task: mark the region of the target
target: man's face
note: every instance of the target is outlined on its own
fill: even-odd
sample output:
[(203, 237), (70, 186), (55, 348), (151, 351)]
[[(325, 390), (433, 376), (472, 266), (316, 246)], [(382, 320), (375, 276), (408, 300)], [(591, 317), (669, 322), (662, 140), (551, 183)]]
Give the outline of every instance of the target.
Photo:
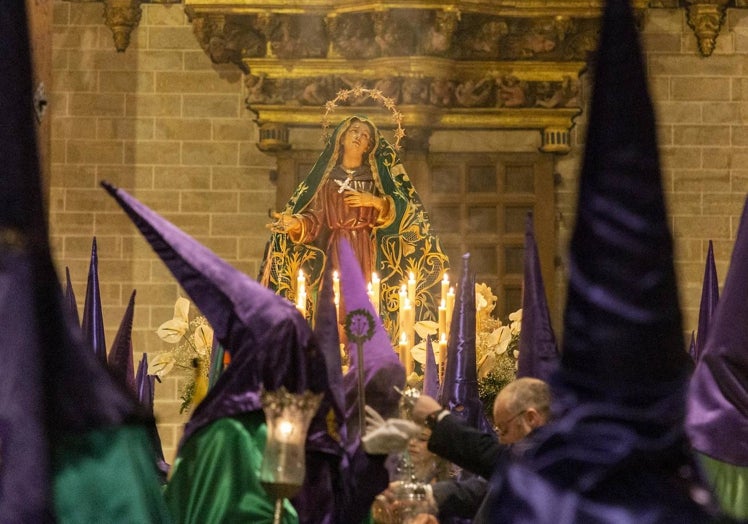
[(368, 151), (372, 136), (372, 132), (368, 124), (360, 121), (354, 121), (346, 131), (344, 135), (342, 144), (346, 152), (362, 156)]
[(525, 417), (526, 411), (513, 412), (509, 410), (506, 399), (499, 394), (494, 404), (493, 416), (494, 418), (494, 425), (496, 429), (501, 443), (506, 444), (512, 444), (524, 438), (533, 428), (528, 423)]

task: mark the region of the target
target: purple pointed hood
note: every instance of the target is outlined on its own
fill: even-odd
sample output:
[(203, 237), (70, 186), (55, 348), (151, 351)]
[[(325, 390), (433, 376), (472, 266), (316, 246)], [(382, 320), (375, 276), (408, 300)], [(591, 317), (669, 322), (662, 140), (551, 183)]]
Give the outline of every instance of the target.
[(710, 239), (705, 265), (698, 322), (698, 328), (695, 349), (696, 360), (700, 359), (705, 344), (708, 339), (708, 335), (710, 323), (719, 299), (719, 287), (713, 249), (713, 243)]
[(716, 307), (708, 336), (689, 386), (687, 423), (688, 433), (695, 449), (715, 459), (742, 467), (748, 466), (748, 323), (737, 319), (745, 319), (748, 314), (748, 199), (742, 215), (722, 295)]
[(143, 353), (138, 365), (135, 377), (136, 396), (138, 400), (145, 409), (147, 413), (153, 415), (154, 400), (155, 392), (155, 375), (148, 375), (148, 360), (147, 353)]
[(426, 341), (426, 357), (424, 371), (423, 393), (433, 398), (438, 398), (439, 384), (438, 370), (432, 344), (431, 337), (429, 336)]
[(661, 180), (655, 121), (633, 9), (628, 0), (608, 0), (605, 4), (598, 50), (594, 67), (594, 84), (578, 200), (577, 219), (570, 247), (570, 268), (561, 365), (551, 381), (554, 421), (539, 429), (535, 447), (522, 463), (509, 466), (508, 482), (490, 505), (496, 522), (615, 523), (654, 522), (709, 522), (711, 500), (690, 453), (684, 428), (685, 390), (694, 363), (685, 350), (673, 260), (673, 251)]
[(185, 428), (182, 443), (198, 429), (219, 418), (261, 409), (260, 392), (263, 387), (269, 391), (283, 387), (292, 392), (323, 391), (326, 385), (325, 361), (317, 347), (308, 324), (291, 302), (277, 295), (221, 259), (208, 249), (123, 190), (103, 182), (104, 187), (122, 207), (212, 326), (216, 337), (232, 358), (231, 362), (194, 412)]
[(94, 236), (92, 244), (89, 269), (82, 322), (82, 327), (84, 338), (88, 341), (92, 348), (94, 353), (103, 364), (106, 364), (107, 358), (105, 337), (101, 298), (98, 273), (98, 259), (96, 238)]
[[(138, 400), (148, 416), (153, 417), (154, 410), (155, 383), (157, 376), (148, 374), (148, 365), (147, 354), (143, 353), (142, 357), (138, 365), (135, 377), (135, 384)], [(155, 461), (161, 483), (166, 483), (170, 466), (165, 460), (162, 444), (155, 421), (152, 417), (148, 424), (149, 433), (153, 447)]]
[(493, 431), (492, 426), (486, 417), (478, 390), (476, 352), (476, 313), (475, 280), (469, 264), (470, 255), (466, 253), (462, 258), (462, 271), (449, 333), (447, 360), (438, 398), (440, 404), (471, 426), (487, 432)]
[(50, 461), (63, 437), (119, 423), (133, 414), (135, 406), (121, 392), (84, 344), (78, 329), (73, 329), (50, 251), (37, 154), (32, 94), (33, 90), (26, 4), (21, 0), (10, 0), (3, 5), (0, 16), (0, 107), (0, 158), (2, 185), (0, 196), (0, 313), (4, 341), (0, 349), (0, 441), (2, 445), (2, 472), (0, 476), (0, 519), (4, 522), (47, 522), (54, 519), (52, 467)]
[(70, 313), (72, 320), (76, 326), (80, 327), (80, 318), (79, 316), (77, 302), (71, 280), (69, 268), (66, 266), (65, 270), (66, 272), (66, 285), (64, 294), (65, 302)]
[(547, 382), (553, 373), (558, 369), (560, 358), (550, 318), (534, 232), (532, 214), (527, 215), (525, 238), (522, 314), (522, 329), (520, 333), (517, 378), (524, 377), (533, 377)]
[(113, 344), (109, 352), (108, 361), (108, 367), (111, 373), (134, 395), (138, 394), (134, 372), (133, 352), (132, 341), (132, 331), (136, 290), (133, 290)]
[[(364, 344), (364, 381), (366, 404), (371, 406), (385, 418), (396, 416), (400, 397), (393, 386), (403, 389), (405, 382), (405, 371), (399, 360), (388, 335), (367, 294), (367, 287), (360, 266), (352, 249), (346, 241), (342, 241), (339, 248), (340, 278), (340, 285), (343, 302), (347, 313), (360, 311), (353, 319), (353, 328), (358, 335), (360, 326), (369, 326), (367, 320), (373, 321), (373, 331), (370, 338)], [(349, 445), (353, 445), (358, 434), (357, 381), (359, 363), (355, 343), (349, 341), (347, 349), (350, 359), (349, 372), (344, 376), (347, 410), (346, 417), (348, 428)]]

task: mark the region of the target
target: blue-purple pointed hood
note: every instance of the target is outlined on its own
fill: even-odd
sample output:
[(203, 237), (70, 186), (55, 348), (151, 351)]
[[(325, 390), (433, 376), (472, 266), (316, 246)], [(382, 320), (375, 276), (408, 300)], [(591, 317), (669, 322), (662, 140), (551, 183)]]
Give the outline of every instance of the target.
[(524, 377), (533, 377), (547, 382), (559, 366), (560, 358), (551, 322), (540, 265), (538, 251), (535, 240), (532, 215), (528, 215), (526, 223), (524, 261), (522, 312), (522, 328), (520, 333), (517, 378)]
[(710, 239), (706, 258), (698, 322), (698, 326), (697, 337), (695, 343), (695, 352), (696, 360), (700, 359), (702, 352), (707, 340), (712, 317), (716, 308), (719, 298), (719, 286), (713, 248), (713, 243)]
[(461, 273), (449, 334), (446, 364), (438, 398), (440, 404), (471, 426), (487, 432), (493, 431), (492, 426), (486, 417), (478, 389), (476, 351), (476, 313), (475, 280), (469, 264), (470, 254), (463, 254)]
[(96, 237), (92, 241), (89, 269), (83, 315), (81, 328), (82, 327), (84, 337), (89, 343), (94, 353), (104, 365), (107, 361), (107, 357), (104, 326), (101, 297), (98, 272), (98, 258)]
[(135, 396), (138, 394), (135, 377), (134, 368), (132, 338), (132, 331), (134, 316), (134, 310), (136, 291), (133, 289), (112, 347), (109, 352), (108, 359), (108, 367), (111, 373)]

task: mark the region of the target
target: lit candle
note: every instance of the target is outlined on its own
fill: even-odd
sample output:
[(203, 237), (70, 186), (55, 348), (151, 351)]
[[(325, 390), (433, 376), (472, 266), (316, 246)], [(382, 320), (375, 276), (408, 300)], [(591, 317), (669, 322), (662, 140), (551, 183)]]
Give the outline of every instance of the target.
[(445, 303), (447, 294), (449, 289), (449, 279), (448, 274), (446, 271), (441, 282), (441, 293), (440, 297), (442, 301), (443, 305)]
[(414, 367), (414, 362), (411, 354), (409, 340), (408, 336), (403, 332), (400, 337), (399, 350), (399, 354), (400, 360), (402, 364), (405, 369), (405, 374), (407, 378), (413, 371)]
[(400, 334), (399, 345), (399, 358), (403, 366), (407, 369), (406, 362), (407, 358), (408, 342), (407, 334), (403, 332)]
[(306, 301), (305, 280), (305, 276), (302, 270), (299, 270), (297, 281), (296, 304), (297, 309), (301, 312), (302, 315), (306, 316)]
[(303, 272), (303, 270), (299, 270), (297, 278), (297, 294), (305, 292), (305, 276)]
[(451, 321), (454, 307), (455, 299), (455, 292), (453, 287), (450, 287), (447, 294), (446, 307), (446, 331), (447, 337), (451, 326)]
[(447, 339), (445, 334), (441, 334), (439, 339), (438, 346), (438, 368), (439, 382), (442, 383), (443, 382), (444, 372), (446, 366), (447, 356)]
[(403, 331), (403, 327), (406, 321), (404, 317), (404, 309), (407, 298), (407, 293), (405, 284), (401, 286), (398, 296), (398, 326), (402, 333)]
[(443, 336), (446, 337), (447, 330), (446, 313), (446, 300), (443, 298), (439, 307), (438, 308), (438, 321), (439, 337)]
[(411, 329), (412, 308), (409, 300), (406, 296), (404, 299), (404, 304), (400, 311), (400, 325), (401, 333), (409, 336)]
[(372, 276), (372, 295), (373, 299), (372, 302), (374, 306), (376, 313), (379, 314), (380, 308), (380, 280), (377, 273), (373, 271)]
[(371, 282), (370, 281), (367, 285), (367, 295), (372, 305), (374, 305), (373, 288), (373, 286)]
[(339, 307), (340, 289), (340, 285), (339, 276), (337, 270), (333, 272), (333, 282), (334, 302), (337, 313), (339, 317)]
[(416, 281), (414, 273), (410, 271), (409, 278), (407, 282), (407, 296), (410, 302), (411, 307), (415, 308), (416, 302)]

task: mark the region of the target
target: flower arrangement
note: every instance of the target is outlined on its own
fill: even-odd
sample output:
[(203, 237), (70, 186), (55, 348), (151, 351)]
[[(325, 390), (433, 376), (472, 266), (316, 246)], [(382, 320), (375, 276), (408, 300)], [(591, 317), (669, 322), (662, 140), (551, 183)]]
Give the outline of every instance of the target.
[[(494, 400), (499, 391), (508, 383), (515, 379), (519, 352), (519, 338), (521, 329), (522, 309), (509, 313), (507, 325), (492, 315), (498, 298), (484, 282), (475, 285), (476, 295), (476, 358), (479, 394), (485, 409), (490, 418)], [(435, 336), (439, 327), (435, 322), (429, 321), (417, 322), (415, 329), (422, 340), (428, 336)], [(425, 362), (425, 343), (421, 342), (412, 348), (413, 359), (423, 366)], [(408, 379), (408, 384), (413, 387), (420, 387), (424, 378), (413, 373)], [(434, 351), (439, 352), (435, 346)]]
[(182, 401), (180, 413), (197, 404), (207, 393), (209, 373), (213, 340), (213, 331), (204, 316), (196, 316), (190, 321), (190, 301), (180, 296), (175, 303), (173, 318), (160, 325), (156, 332), (160, 339), (172, 345), (173, 349), (164, 352), (156, 356), (150, 364), (150, 372), (160, 379), (172, 372), (175, 368), (192, 370), (191, 377), (182, 388), (180, 397)]
[(502, 388), (516, 378), (517, 362), (519, 351), (519, 339), (521, 330), (522, 308), (508, 315), (508, 324), (503, 324), (501, 320), (492, 316), (497, 300), (490, 287), (485, 284), (476, 284), (476, 354), (479, 394), (483, 405), (490, 417), (495, 397)]

